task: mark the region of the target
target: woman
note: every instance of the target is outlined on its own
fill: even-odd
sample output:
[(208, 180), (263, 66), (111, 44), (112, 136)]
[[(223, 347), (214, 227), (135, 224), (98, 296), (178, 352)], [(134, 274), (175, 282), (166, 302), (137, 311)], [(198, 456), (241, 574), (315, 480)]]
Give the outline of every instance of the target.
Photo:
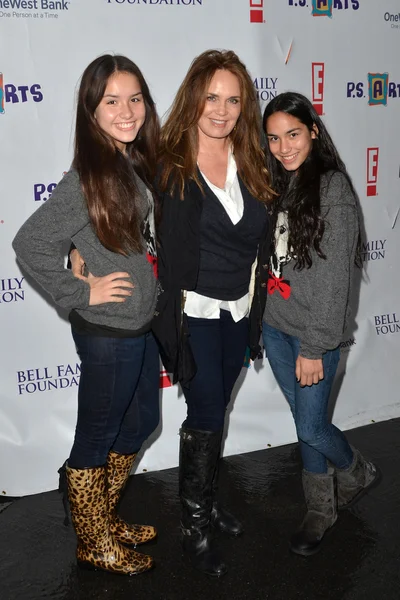
[[(16, 236), (13, 245), (21, 265), (53, 298), (56, 303), (69, 311), (73, 337), (82, 363), (78, 397), (78, 415), (74, 441), (66, 470), (71, 513), (78, 540), (77, 557), (79, 565), (132, 575), (150, 569), (153, 565), (152, 557), (128, 549), (120, 543), (138, 545), (155, 537), (155, 527), (127, 524), (116, 514), (115, 509), (137, 453), (145, 439), (152, 433), (159, 421), (159, 363), (157, 346), (150, 330), (157, 298), (157, 281), (154, 271), (155, 254), (152, 187), (159, 127), (154, 104), (143, 76), (137, 66), (126, 57), (105, 55), (93, 61), (83, 73), (78, 98), (73, 165), (46, 203), (27, 220)], [(77, 278), (63, 266), (62, 244), (70, 239), (85, 259), (89, 275)]]
[[(258, 253), (259, 263), (266, 264), (269, 254), (268, 219), (266, 205), (272, 196), (260, 141), (261, 122), (255, 90), (245, 66), (233, 52), (208, 50), (194, 60), (179, 90), (162, 131), (160, 164), (157, 187), (162, 201), (162, 217), (160, 227), (159, 269), (162, 288), (153, 329), (159, 341), (161, 355), (166, 368), (182, 386), (189, 412), (181, 430), (179, 485), (182, 510), (181, 526), (184, 553), (197, 569), (214, 576), (224, 575), (226, 568), (213, 547), (212, 527), (234, 536), (242, 533), (242, 524), (217, 502), (218, 467), (226, 408), (230, 400), (232, 390), (243, 364), (246, 348), (249, 343), (249, 307), (254, 293), (250, 318), (252, 322), (250, 344), (253, 358), (258, 353), (262, 319), (260, 287), (265, 285), (265, 273), (255, 272), (254, 283), (250, 286), (252, 267)], [(74, 272), (78, 275), (84, 263), (76, 251), (71, 256)]]
[[(264, 315), (263, 338), (267, 356), (273, 372), (290, 406), (295, 422), (303, 463), (302, 481), (308, 511), (299, 529), (291, 539), (291, 550), (304, 556), (317, 552), (325, 533), (337, 520), (336, 507), (345, 508), (354, 504), (379, 479), (376, 466), (362, 457), (359, 451), (351, 447), (342, 432), (329, 421), (328, 402), (340, 355), (340, 346), (347, 320), (354, 269), (358, 256), (359, 225), (356, 195), (345, 167), (322, 121), (309, 101), (301, 93), (281, 93), (269, 103), (264, 112), (263, 123), (268, 140), (267, 151), (267, 165), (271, 174), (273, 187), (280, 196), (275, 203), (276, 221), (274, 247), (270, 260), (267, 302)], [(337, 497), (335, 491), (335, 473), (337, 480)]]
[[(161, 172), (158, 185), (163, 202), (159, 257), (160, 279), (163, 290), (153, 328), (159, 340), (164, 365), (181, 383), (187, 406), (187, 417), (180, 431), (179, 489), (182, 511), (181, 524), (184, 553), (196, 568), (210, 575), (219, 576), (226, 572), (226, 567), (213, 548), (211, 526), (235, 536), (243, 532), (241, 523), (217, 503), (218, 466), (226, 410), (235, 383), (240, 373), (249, 339), (249, 309), (252, 293), (249, 289), (252, 269), (259, 249), (260, 260), (266, 262), (269, 249), (267, 204), (272, 196), (260, 141), (261, 122), (255, 90), (247, 70), (233, 51), (208, 50), (194, 60), (178, 91), (161, 134)], [(257, 288), (251, 317), (257, 323), (259, 302), (259, 276), (257, 272)], [(255, 339), (252, 343), (253, 355), (257, 353), (260, 328), (256, 327)], [(261, 239), (266, 243), (259, 248)]]

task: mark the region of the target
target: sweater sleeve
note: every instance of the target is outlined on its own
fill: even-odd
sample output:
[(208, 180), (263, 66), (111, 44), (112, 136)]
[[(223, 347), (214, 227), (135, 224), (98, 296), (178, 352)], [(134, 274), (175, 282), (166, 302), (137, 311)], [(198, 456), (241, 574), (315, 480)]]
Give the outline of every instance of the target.
[(78, 175), (75, 171), (69, 171), (60, 182), (49, 200), (36, 211), (31, 216), (22, 226), (15, 237), (12, 244), (21, 267), (47, 291), (58, 305), (68, 310), (88, 307), (90, 296), (90, 288), (87, 283), (74, 277), (72, 272), (64, 268), (63, 244), (87, 225), (89, 220)]
[(334, 173), (328, 185), (321, 206), (324, 215), (325, 229), (321, 247), (327, 259), (322, 259), (316, 256), (313, 259), (310, 295), (311, 299), (307, 322), (300, 344), (300, 355), (312, 359), (321, 358), (325, 351), (336, 348), (341, 342), (345, 326), (354, 267), (354, 263), (359, 227), (357, 207), (353, 193), (345, 176), (340, 173)]

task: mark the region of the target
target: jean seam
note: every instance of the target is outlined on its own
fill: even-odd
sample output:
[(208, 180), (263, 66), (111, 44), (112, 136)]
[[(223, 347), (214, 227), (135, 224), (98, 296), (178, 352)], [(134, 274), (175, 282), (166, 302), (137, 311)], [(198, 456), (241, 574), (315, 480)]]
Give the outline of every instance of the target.
[[(112, 390), (110, 394), (110, 401), (108, 405), (108, 410), (106, 418), (104, 420), (104, 426), (103, 430), (104, 432), (103, 437), (106, 438), (106, 433), (108, 429), (108, 425), (112, 408), (112, 401), (115, 397), (116, 372), (117, 364), (117, 347), (116, 349), (117, 344), (114, 338), (112, 343), (113, 355), (113, 373)], [(115, 438), (111, 442), (107, 449), (107, 453), (109, 452), (116, 440), (118, 433)], [(99, 453), (96, 454), (99, 456)]]

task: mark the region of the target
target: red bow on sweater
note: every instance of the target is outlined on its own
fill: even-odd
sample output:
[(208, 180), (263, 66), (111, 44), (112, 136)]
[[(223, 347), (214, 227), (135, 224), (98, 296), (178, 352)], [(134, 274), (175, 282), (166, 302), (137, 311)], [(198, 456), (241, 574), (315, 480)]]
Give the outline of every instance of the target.
[(269, 277), (267, 287), (268, 294), (272, 295), (276, 291), (278, 290), (282, 297), (286, 300), (290, 297), (291, 291), (290, 283), (288, 281), (281, 278), (277, 278), (270, 270), (269, 272)]
[(146, 254), (146, 257), (148, 261), (152, 266), (153, 268), (153, 272), (156, 279), (158, 279), (158, 260), (157, 256), (152, 256), (148, 251)]

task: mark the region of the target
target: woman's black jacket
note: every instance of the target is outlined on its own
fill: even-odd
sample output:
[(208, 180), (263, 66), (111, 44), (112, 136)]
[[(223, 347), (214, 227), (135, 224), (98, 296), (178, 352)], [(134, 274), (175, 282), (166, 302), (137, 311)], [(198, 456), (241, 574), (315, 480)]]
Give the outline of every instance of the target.
[[(159, 344), (161, 358), (167, 372), (173, 374), (173, 382), (187, 385), (196, 372), (196, 366), (190, 346), (187, 319), (183, 311), (183, 290), (190, 291), (196, 289), (200, 258), (200, 221), (204, 194), (195, 181), (190, 181), (185, 186), (184, 199), (181, 200), (179, 190), (172, 194), (160, 194), (161, 212), (160, 224), (158, 230), (158, 254), (159, 278), (162, 289), (153, 322), (153, 332)], [(268, 277), (268, 265), (270, 252), (271, 218), (268, 218), (266, 229), (259, 244), (255, 277), (255, 289), (249, 317), (250, 335), (250, 356), (253, 360), (261, 353), (260, 342), (262, 320), (266, 299), (266, 285)]]

